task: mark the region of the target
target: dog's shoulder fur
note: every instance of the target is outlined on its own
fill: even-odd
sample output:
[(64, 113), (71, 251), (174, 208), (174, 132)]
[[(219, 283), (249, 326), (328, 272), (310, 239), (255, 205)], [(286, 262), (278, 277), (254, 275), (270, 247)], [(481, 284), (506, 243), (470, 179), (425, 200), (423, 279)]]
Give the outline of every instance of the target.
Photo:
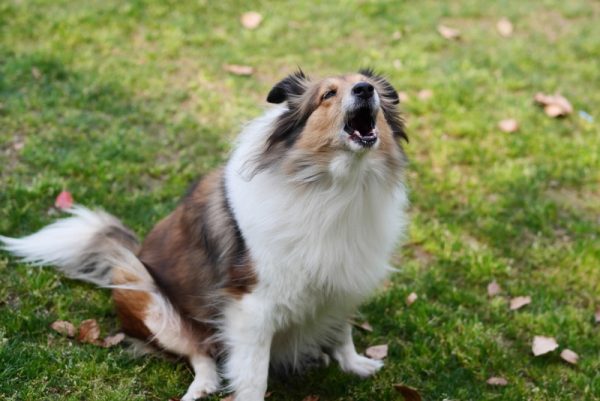
[(245, 242), (231, 209), (225, 192), (223, 169), (218, 169), (194, 184), (175, 210), (155, 226), (143, 242), (139, 257), (145, 265), (159, 287), (183, 315), (200, 323), (204, 322), (213, 323), (226, 297), (230, 296), (238, 297), (250, 291), (256, 283), (256, 279)]

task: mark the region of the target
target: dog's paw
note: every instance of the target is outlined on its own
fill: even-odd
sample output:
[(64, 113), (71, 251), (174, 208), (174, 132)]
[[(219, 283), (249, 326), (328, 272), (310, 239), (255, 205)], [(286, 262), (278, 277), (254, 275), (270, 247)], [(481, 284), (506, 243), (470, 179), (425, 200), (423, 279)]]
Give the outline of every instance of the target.
[(185, 395), (181, 399), (181, 401), (193, 401), (207, 396), (217, 391), (219, 387), (218, 379), (207, 379), (196, 377), (189, 387)]
[(356, 354), (351, 357), (345, 360), (340, 362), (341, 369), (346, 372), (355, 374), (361, 377), (366, 377), (370, 376), (374, 374), (383, 367), (384, 363), (380, 360), (376, 360), (360, 355)]

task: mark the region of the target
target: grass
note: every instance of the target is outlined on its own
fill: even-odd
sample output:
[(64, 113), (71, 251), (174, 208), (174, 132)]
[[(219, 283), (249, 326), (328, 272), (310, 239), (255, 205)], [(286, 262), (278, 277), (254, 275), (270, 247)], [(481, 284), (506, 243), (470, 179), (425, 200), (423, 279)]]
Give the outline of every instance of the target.
[[(389, 285), (362, 308), (362, 315), (375, 327), (373, 333), (355, 332), (360, 350), (371, 344), (390, 343), (386, 367), (375, 378), (363, 381), (341, 373), (336, 367), (316, 370), (303, 377), (270, 380), (271, 401), (298, 401), (308, 394), (319, 394), (322, 400), (398, 400), (390, 384), (401, 382), (418, 388), (425, 400), (600, 400), (600, 327), (593, 324), (594, 309), (600, 305), (600, 44), (599, 3), (581, 0), (565, 1), (343, 2), (210, 2), (11, 0), (0, 2), (0, 233), (16, 236), (32, 232), (56, 218), (46, 213), (61, 189), (69, 189), (80, 204), (104, 207), (142, 235), (171, 210), (191, 180), (224, 162), (240, 124), (261, 113), (269, 86), (299, 65), (313, 75), (341, 74), (369, 64), (385, 74), (410, 99), (403, 106), (408, 120), (412, 222), (408, 244), (399, 250), (393, 261), (400, 269)], [(58, 336), (47, 327), (55, 320), (99, 319), (104, 334), (119, 330), (108, 292), (69, 280), (48, 269), (31, 269), (0, 252), (0, 400), (163, 400), (183, 394), (192, 377), (186, 366), (154, 357), (134, 359), (121, 347), (107, 349), (75, 343)], [(550, 335), (582, 357), (577, 367), (561, 362), (557, 352), (534, 359), (529, 348), (534, 335)], [(564, 94), (574, 104), (575, 113), (564, 119), (549, 119), (531, 100), (537, 91)], [(252, 9), (263, 13), (264, 22), (254, 32), (240, 28), (239, 14)], [(253, 77), (231, 76), (221, 68), (226, 62), (255, 66)], [(508, 297), (531, 294), (533, 302), (516, 313), (507, 310)], [(513, 36), (504, 39), (495, 30), (495, 22), (504, 15), (516, 26)], [(440, 23), (461, 29), (461, 41), (447, 41), (435, 31)], [(517, 118), (522, 128), (508, 135), (497, 130), (499, 119)], [(495, 278), (505, 290), (500, 298), (488, 299), (485, 286)], [(510, 383), (501, 389), (484, 383), (489, 376), (504, 376)], [(414, 290), (420, 298), (408, 308), (404, 298)], [(434, 91), (429, 101), (416, 97), (421, 88)], [(580, 109), (595, 117), (591, 123), (579, 116)]]

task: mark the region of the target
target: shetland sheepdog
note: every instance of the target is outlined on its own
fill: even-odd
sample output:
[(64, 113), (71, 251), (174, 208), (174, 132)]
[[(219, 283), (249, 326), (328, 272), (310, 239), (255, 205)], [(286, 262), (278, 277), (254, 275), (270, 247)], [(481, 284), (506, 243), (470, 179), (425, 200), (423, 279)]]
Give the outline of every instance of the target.
[(67, 276), (110, 288), (124, 333), (156, 349), (188, 359), (196, 375), (182, 401), (195, 400), (221, 389), (221, 378), (225, 378), (237, 401), (264, 401), (269, 369), (300, 370), (310, 362), (336, 360), (343, 371), (365, 377), (375, 374), (383, 363), (358, 354), (353, 343), (349, 318), (392, 270), (387, 261), (406, 228), (407, 191), (403, 180), (406, 160), (401, 141), (406, 138), (397, 91), (386, 79), (369, 69), (356, 73), (311, 81), (301, 70), (283, 79), (272, 88), (266, 99), (275, 106), (244, 127), (226, 164), (195, 183), (172, 213), (157, 224), (140, 245), (136, 235), (110, 214), (76, 206), (69, 211), (72, 215), (21, 239), (0, 237), (5, 249), (29, 263), (55, 266)]

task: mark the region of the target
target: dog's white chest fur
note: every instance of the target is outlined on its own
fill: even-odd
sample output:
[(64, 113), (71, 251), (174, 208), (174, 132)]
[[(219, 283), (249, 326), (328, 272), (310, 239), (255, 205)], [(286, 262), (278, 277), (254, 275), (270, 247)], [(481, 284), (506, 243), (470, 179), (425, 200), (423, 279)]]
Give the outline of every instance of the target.
[(238, 147), (227, 167), (227, 184), (231, 205), (255, 265), (258, 281), (255, 293), (273, 303), (274, 324), (280, 329), (312, 319), (330, 309), (337, 309), (337, 314), (352, 310), (379, 285), (389, 271), (387, 261), (406, 222), (404, 211), (407, 202), (404, 185), (393, 186), (369, 177), (372, 160), (358, 158), (355, 154), (341, 153), (332, 160), (331, 169), (334, 174), (344, 174), (325, 186), (303, 187), (288, 181), (282, 172), (266, 170), (249, 179), (243, 173), (247, 161), (265, 141), (262, 126), (270, 118), (268, 113), (264, 121), (259, 121), (248, 127), (241, 137)]

